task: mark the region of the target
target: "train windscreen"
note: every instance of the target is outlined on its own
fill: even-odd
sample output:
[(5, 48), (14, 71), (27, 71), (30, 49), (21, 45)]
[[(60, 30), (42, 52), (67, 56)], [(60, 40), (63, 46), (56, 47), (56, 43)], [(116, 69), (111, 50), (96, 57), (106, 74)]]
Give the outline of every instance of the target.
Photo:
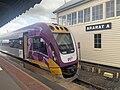
[(58, 46), (59, 49), (62, 54), (67, 54), (75, 52), (74, 51), (74, 47), (72, 39), (70, 33), (55, 33), (53, 34), (55, 39), (56, 39)]

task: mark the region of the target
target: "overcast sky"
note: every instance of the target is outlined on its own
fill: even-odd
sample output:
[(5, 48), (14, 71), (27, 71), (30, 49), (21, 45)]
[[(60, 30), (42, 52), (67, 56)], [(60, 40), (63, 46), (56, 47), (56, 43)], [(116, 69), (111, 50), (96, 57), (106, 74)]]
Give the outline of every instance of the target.
[[(41, 22), (53, 22), (57, 21), (50, 18), (54, 18), (56, 17), (52, 12), (59, 7), (65, 3), (64, 1), (66, 1), (64, 0), (41, 0), (43, 1), (39, 4), (36, 4), (33, 9), (32, 7), (29, 11), (25, 11), (27, 12), (25, 13), (11, 21), (11, 22), (7, 24), (1, 28), (0, 29), (0, 34), (1, 34), (13, 31), (20, 28), (30, 25), (34, 23)], [(66, 0), (68, 2), (68, 1), (72, 1), (70, 0)]]

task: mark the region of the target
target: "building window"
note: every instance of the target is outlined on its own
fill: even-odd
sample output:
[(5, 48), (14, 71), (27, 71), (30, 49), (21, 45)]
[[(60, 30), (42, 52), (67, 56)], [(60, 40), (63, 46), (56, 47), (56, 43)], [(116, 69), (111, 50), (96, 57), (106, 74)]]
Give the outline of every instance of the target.
[(90, 20), (90, 8), (86, 8), (85, 10), (84, 8), (84, 22), (89, 22)]
[(67, 25), (71, 25), (71, 14), (68, 14), (67, 17)]
[(78, 12), (78, 23), (83, 23), (83, 10), (79, 11)]
[(59, 24), (63, 25), (62, 24), (62, 17), (59, 17)]
[(72, 15), (72, 25), (75, 24), (76, 24), (76, 12), (73, 12)]
[(63, 16), (62, 17), (62, 25), (66, 26), (66, 15), (65, 15)]
[(103, 4), (102, 4), (92, 7), (92, 19), (93, 21), (103, 19)]
[(116, 0), (117, 10), (116, 9), (117, 16), (120, 16), (120, 0)]
[(94, 34), (94, 48), (101, 48), (101, 34)]
[(114, 0), (112, 0), (107, 2), (106, 3), (106, 18), (114, 17)]

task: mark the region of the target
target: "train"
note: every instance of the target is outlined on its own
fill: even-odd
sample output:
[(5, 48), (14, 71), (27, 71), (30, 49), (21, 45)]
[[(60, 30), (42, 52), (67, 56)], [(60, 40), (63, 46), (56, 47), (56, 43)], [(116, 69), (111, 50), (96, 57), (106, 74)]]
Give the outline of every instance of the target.
[(43, 23), (39, 22), (17, 30), (11, 32), (4, 35), (0, 36), (0, 51), (5, 52), (16, 57), (18, 57), (22, 59), (23, 61), (27, 61), (31, 63), (35, 64), (44, 69), (47, 70), (53, 74), (54, 74), (66, 79), (78, 76), (79, 72), (79, 64), (76, 46), (76, 44), (73, 36), (68, 29), (69, 28), (64, 27), (64, 26), (53, 23)]

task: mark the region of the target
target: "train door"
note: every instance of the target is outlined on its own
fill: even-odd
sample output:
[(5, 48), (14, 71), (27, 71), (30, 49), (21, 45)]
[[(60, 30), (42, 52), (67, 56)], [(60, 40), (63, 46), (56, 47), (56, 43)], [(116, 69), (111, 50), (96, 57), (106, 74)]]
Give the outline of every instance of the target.
[[(36, 36), (34, 37), (32, 37), (32, 43), (31, 47), (32, 45), (32, 50), (29, 50), (29, 58), (33, 60), (33, 62), (36, 62), (40, 67), (44, 68), (48, 68), (48, 55), (47, 48), (47, 44), (43, 38)], [(39, 62), (38, 63), (38, 61), (39, 61)]]
[(27, 59), (28, 55), (28, 42), (27, 44), (28, 40), (28, 33), (26, 32), (24, 33), (23, 34), (23, 58), (26, 59)]

